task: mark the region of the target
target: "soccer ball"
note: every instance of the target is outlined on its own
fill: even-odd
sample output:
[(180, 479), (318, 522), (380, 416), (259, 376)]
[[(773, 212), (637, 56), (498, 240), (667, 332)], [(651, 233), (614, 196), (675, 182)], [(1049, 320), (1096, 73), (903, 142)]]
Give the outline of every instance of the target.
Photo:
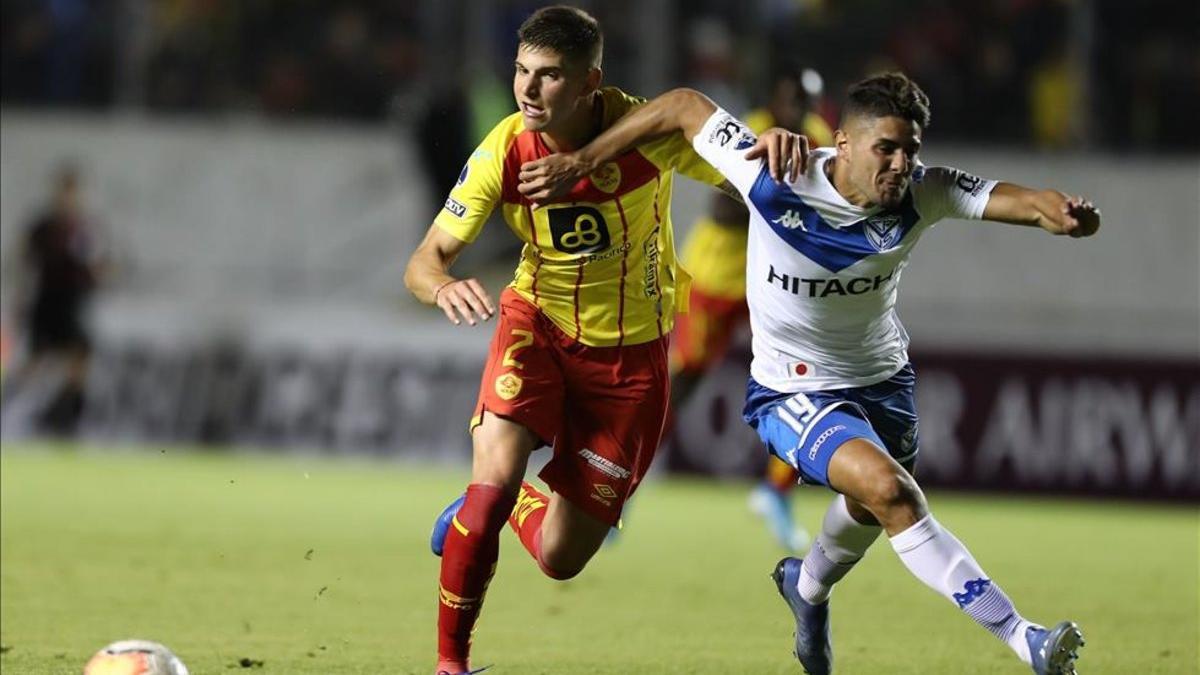
[(84, 667), (83, 675), (188, 675), (188, 669), (169, 649), (158, 643), (142, 640), (124, 640), (108, 645), (94, 655)]

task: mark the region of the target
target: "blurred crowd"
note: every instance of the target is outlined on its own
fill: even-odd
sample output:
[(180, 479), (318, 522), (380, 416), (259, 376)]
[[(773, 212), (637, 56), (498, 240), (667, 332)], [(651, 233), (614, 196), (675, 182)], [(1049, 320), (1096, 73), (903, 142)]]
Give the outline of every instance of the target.
[(306, 115), (367, 120), (383, 118), (391, 94), (416, 78), (421, 42), (415, 35), (416, 3), (336, 2), (305, 0), (3, 0), (3, 102), (11, 103), (105, 108), (118, 105), (136, 105), (160, 112), (256, 111), (270, 115)]
[[(984, 0), (976, 3), (947, 0), (758, 0), (734, 4), (719, 0), (599, 1), (575, 3), (595, 13), (606, 29), (608, 80), (632, 87), (647, 59), (645, 20), (666, 18), (675, 26), (654, 33), (667, 42), (667, 76), (654, 84), (693, 83), (734, 110), (757, 102), (774, 67), (809, 67), (824, 75), (827, 117), (835, 117), (837, 93), (865, 73), (899, 67), (921, 82), (934, 100), (934, 125), (940, 138), (1042, 147), (1190, 151), (1200, 148), (1200, 137), (1189, 125), (1200, 113), (1200, 4), (1183, 0)], [(2, 101), (5, 105), (109, 108), (132, 107), (172, 113), (238, 113), (375, 121), (414, 112), (412, 102), (430, 102), (468, 119), (470, 105), (495, 110), (498, 91), (502, 100), (516, 25), (541, 2), (449, 0), (402, 2), (302, 0), (2, 0)], [(465, 28), (478, 12), (486, 12), (489, 24), (482, 32)], [(482, 61), (492, 64), (488, 72), (463, 72)]]

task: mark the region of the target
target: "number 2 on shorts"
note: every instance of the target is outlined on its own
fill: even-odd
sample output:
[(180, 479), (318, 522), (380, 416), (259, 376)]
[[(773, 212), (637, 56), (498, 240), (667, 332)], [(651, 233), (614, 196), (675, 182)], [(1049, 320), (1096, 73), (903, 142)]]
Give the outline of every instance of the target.
[(512, 329), (512, 336), (519, 338), (505, 350), (504, 357), (502, 363), (504, 367), (515, 367), (523, 370), (524, 364), (516, 360), (513, 355), (518, 350), (533, 343), (533, 335), (531, 331), (522, 329)]

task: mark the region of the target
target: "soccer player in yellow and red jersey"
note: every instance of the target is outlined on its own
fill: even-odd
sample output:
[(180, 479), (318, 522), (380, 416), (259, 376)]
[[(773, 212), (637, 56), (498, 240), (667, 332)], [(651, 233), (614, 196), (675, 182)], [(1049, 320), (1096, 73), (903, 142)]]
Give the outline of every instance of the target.
[[(682, 247), (682, 259), (693, 279), (689, 312), (679, 317), (671, 342), (671, 401), (676, 410), (686, 402), (703, 376), (725, 357), (735, 332), (749, 321), (746, 297), (747, 210), (740, 200), (718, 193), (713, 195), (709, 213), (695, 222)], [(767, 105), (748, 113), (744, 122), (757, 135), (774, 126), (803, 133), (813, 148), (833, 145), (833, 132), (827, 122), (811, 109), (819, 92), (819, 75), (811, 69), (781, 71), (773, 80)], [(791, 511), (790, 492), (798, 480), (798, 472), (772, 455), (768, 460), (765, 478), (751, 495), (751, 508), (765, 519), (772, 534), (781, 545), (793, 552), (807, 549), (809, 537), (805, 529), (796, 526)]]
[[(596, 552), (649, 467), (660, 438), (669, 402), (668, 341), (676, 310), (687, 298), (686, 274), (676, 264), (669, 212), (673, 170), (717, 186), (725, 182), (678, 134), (635, 147), (577, 182), (566, 197), (549, 204), (533, 204), (516, 191), (522, 163), (583, 146), (644, 100), (601, 85), (602, 36), (596, 20), (578, 9), (559, 6), (539, 9), (520, 26), (513, 87), (519, 111), (499, 123), (475, 150), (406, 270), (405, 284), (421, 302), (437, 305), (453, 323), (477, 324), (497, 313), (497, 307), (477, 279), (457, 279), (448, 273), (453, 260), (475, 238), (496, 205), (524, 247), (513, 280), (500, 296), (498, 319), (472, 422), (473, 468), (467, 491), (438, 517), (430, 546), (441, 556), (437, 673), (468, 673), (471, 635), (497, 561), (500, 531), (509, 522), (541, 570), (554, 580), (576, 576)], [(531, 452), (544, 445), (553, 447), (553, 456), (540, 475), (553, 492), (547, 496), (523, 480)]]

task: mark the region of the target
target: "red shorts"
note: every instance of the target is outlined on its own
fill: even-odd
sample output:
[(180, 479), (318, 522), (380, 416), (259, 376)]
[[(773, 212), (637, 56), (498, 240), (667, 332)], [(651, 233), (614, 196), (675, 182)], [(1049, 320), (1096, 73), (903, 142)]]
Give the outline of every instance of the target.
[(674, 370), (686, 372), (702, 372), (708, 370), (723, 358), (737, 329), (748, 319), (748, 308), (744, 298), (724, 298), (708, 295), (693, 289), (689, 301), (689, 313), (678, 315), (672, 341), (671, 357)]
[(597, 519), (615, 526), (624, 505), (648, 470), (661, 439), (669, 398), (668, 337), (641, 344), (617, 347), (592, 347), (574, 341), (533, 305), (508, 288), (500, 295), (500, 312), (483, 377), (472, 429), (479, 424), (485, 411), (519, 423), (553, 447), (553, 457), (539, 475), (552, 490)]

